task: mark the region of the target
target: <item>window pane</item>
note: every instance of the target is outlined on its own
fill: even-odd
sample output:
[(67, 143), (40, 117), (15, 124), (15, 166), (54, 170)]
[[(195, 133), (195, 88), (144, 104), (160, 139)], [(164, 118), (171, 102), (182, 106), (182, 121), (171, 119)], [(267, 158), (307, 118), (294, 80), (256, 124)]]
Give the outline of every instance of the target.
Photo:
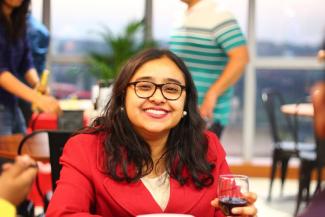
[[(324, 71), (308, 70), (283, 70), (259, 69), (257, 72), (256, 111), (256, 137), (254, 146), (255, 156), (271, 156), (271, 151), (273, 146), (270, 134), (269, 124), (264, 107), (261, 100), (261, 93), (264, 88), (271, 88), (282, 93), (286, 103), (300, 103), (309, 101), (309, 92), (312, 85), (316, 82), (322, 79), (324, 75)], [(311, 121), (311, 119), (299, 119), (299, 139), (305, 141), (313, 141), (313, 135)]]
[(262, 56), (315, 56), (325, 34), (325, 18), (324, 7), (325, 5), (323, 0), (315, 0), (311, 2), (307, 0), (275, 0), (271, 1), (267, 0), (258, 0), (256, 2), (257, 46), (257, 55)]
[(108, 27), (114, 33), (118, 32), (131, 21), (136, 20), (140, 20), (143, 18), (144, 10), (144, 0), (137, 1), (129, 0), (116, 1), (98, 0), (90, 0), (86, 1), (74, 0), (56, 0), (52, 2), (52, 37), (53, 53), (80, 55), (91, 48), (99, 49), (102, 47), (95, 42), (102, 41), (102, 39), (98, 36), (100, 31), (104, 30), (104, 26)]
[(94, 77), (89, 74), (87, 65), (83, 64), (52, 64), (52, 69), (53, 73), (52, 73), (50, 86), (51, 92), (56, 98), (61, 99), (67, 98), (90, 99), (91, 95), (91, 86), (96, 82)]

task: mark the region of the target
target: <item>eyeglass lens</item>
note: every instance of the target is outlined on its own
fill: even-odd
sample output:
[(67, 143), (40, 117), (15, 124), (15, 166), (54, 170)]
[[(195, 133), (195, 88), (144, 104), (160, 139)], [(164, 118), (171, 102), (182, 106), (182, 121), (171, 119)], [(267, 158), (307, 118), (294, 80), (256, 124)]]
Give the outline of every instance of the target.
[(157, 88), (159, 88), (165, 98), (169, 100), (175, 100), (179, 98), (182, 92), (182, 88), (180, 85), (173, 83), (160, 84), (160, 85), (149, 82), (142, 81), (144, 82), (139, 82), (135, 83), (135, 90), (137, 95), (142, 98), (148, 98), (152, 96), (155, 92)]

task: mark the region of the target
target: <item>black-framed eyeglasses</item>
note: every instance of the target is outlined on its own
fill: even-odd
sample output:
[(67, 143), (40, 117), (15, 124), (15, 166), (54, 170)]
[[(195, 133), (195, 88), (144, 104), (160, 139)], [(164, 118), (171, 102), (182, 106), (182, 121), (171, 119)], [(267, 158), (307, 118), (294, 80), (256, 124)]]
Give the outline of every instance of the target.
[(134, 87), (135, 94), (140, 98), (148, 99), (154, 95), (157, 89), (158, 88), (159, 88), (164, 98), (168, 100), (175, 100), (179, 99), (182, 93), (182, 92), (185, 88), (185, 86), (175, 83), (170, 83), (158, 84), (148, 81), (135, 81), (137, 82), (132, 82), (128, 83), (128, 86), (133, 85)]

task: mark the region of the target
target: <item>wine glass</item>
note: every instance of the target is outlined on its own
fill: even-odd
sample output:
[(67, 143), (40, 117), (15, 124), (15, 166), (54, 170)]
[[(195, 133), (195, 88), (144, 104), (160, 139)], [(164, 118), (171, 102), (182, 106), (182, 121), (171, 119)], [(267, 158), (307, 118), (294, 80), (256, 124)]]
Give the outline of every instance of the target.
[(220, 175), (218, 181), (218, 191), (219, 205), (221, 209), (225, 216), (240, 216), (231, 212), (232, 208), (237, 207), (242, 207), (247, 205), (248, 203), (244, 196), (245, 193), (248, 193), (249, 189), (249, 184), (248, 177), (243, 175), (227, 174), (223, 175)]

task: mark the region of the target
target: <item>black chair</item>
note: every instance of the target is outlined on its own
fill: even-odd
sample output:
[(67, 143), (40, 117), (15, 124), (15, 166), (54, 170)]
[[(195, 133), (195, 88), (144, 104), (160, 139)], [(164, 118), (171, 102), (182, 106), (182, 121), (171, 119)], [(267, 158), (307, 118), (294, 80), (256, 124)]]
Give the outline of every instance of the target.
[(297, 215), (301, 203), (304, 197), (307, 203), (309, 202), (311, 175), (312, 172), (315, 168), (317, 171), (317, 184), (316, 189), (314, 194), (321, 190), (322, 170), (325, 165), (325, 83), (317, 83), (312, 89), (311, 93), (311, 97), (314, 109), (314, 130), (316, 146), (316, 150), (313, 152), (307, 152), (302, 151), (299, 155), (301, 163), (300, 162), (299, 181), (299, 187), (297, 199), (295, 212), (295, 216)]
[(298, 138), (294, 122), (291, 117), (281, 112), (281, 106), (285, 104), (285, 101), (282, 95), (278, 92), (274, 90), (270, 89), (263, 89), (262, 92), (262, 101), (264, 105), (267, 115), (268, 119), (270, 125), (271, 135), (273, 142), (272, 165), (270, 177), (270, 183), (268, 196), (268, 200), (271, 200), (271, 195), (273, 183), (275, 176), (276, 170), (279, 163), (281, 167), (281, 193), (283, 192), (283, 188), (286, 176), (288, 165), (290, 158), (299, 156), (299, 152), (302, 150), (310, 151), (315, 149), (315, 145), (313, 144), (302, 143), (298, 142)]
[[(72, 131), (68, 131), (48, 130), (50, 131), (42, 130), (38, 130), (26, 135), (22, 140), (19, 145), (18, 149), (18, 153), (19, 155), (24, 153), (24, 145), (28, 143), (29, 139), (30, 139), (36, 135), (41, 134), (47, 134), (48, 138), (49, 151), (49, 155), (51, 168), (52, 189), (54, 193), (54, 191), (56, 187), (56, 182), (59, 178), (61, 167), (59, 163), (59, 159), (62, 153), (63, 148), (66, 142), (73, 133)], [(39, 194), (43, 200), (44, 204), (44, 210), (46, 210), (52, 194), (52, 192), (43, 192), (40, 187), (38, 176), (37, 175), (35, 181), (36, 183), (36, 187)]]
[(48, 131), (49, 142), (50, 154), (51, 174), (52, 181), (52, 185), (53, 193), (56, 187), (56, 182), (59, 178), (60, 174), (60, 171), (62, 167), (59, 163), (59, 159), (62, 153), (65, 144), (70, 137), (71, 137), (72, 133), (71, 131)]

